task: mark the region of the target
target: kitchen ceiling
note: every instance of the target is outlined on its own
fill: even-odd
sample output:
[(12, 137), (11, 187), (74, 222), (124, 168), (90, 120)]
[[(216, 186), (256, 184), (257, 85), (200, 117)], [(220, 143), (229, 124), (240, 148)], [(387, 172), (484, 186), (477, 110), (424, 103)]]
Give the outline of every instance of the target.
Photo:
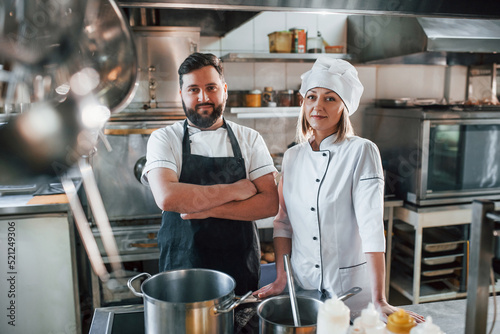
[(413, 16), (426, 17), (484, 18), (500, 18), (500, 1), (482, 0), (471, 1), (467, 0), (382, 0), (375, 1), (355, 0), (176, 0), (172, 1), (166, 0), (118, 0), (117, 3), (124, 8), (152, 8), (159, 9), (160, 25), (183, 26), (196, 26), (201, 28), (202, 35), (209, 36), (223, 36), (230, 31), (249, 20), (254, 16), (263, 11), (281, 11), (330, 12), (349, 14)]

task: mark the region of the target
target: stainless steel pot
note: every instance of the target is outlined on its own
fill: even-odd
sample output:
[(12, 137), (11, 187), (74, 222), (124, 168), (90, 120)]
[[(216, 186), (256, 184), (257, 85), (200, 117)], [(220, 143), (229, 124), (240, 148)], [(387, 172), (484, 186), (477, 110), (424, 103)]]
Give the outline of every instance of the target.
[(301, 326), (294, 326), (292, 315), (291, 305), (289, 296), (282, 295), (270, 298), (260, 303), (257, 310), (260, 323), (260, 334), (273, 334), (278, 333), (282, 334), (303, 333), (316, 333), (317, 316), (319, 307), (323, 302), (312, 297), (300, 296), (296, 296), (300, 317), (300, 322)]
[[(257, 310), (260, 326), (259, 334), (293, 334), (298, 333), (303, 334), (316, 333), (317, 325), (317, 318), (319, 307), (323, 302), (314, 298), (305, 296), (296, 296), (299, 312), (301, 326), (294, 326), (294, 321), (292, 315), (290, 296), (282, 295), (270, 298), (260, 303)], [(363, 290), (359, 287), (353, 287), (337, 298), (343, 302)]]
[[(128, 287), (135, 295), (144, 298), (145, 334), (168, 333), (212, 334), (217, 333), (225, 334), (234, 332), (234, 308), (250, 295), (251, 291), (239, 299), (235, 297), (234, 290), (236, 284), (234, 279), (228, 275), (218, 271), (206, 269), (186, 269), (182, 270), (174, 270), (160, 273), (153, 276), (147, 273), (142, 273), (128, 280)], [(149, 276), (141, 285), (141, 294), (132, 287), (132, 282), (142, 276)]]

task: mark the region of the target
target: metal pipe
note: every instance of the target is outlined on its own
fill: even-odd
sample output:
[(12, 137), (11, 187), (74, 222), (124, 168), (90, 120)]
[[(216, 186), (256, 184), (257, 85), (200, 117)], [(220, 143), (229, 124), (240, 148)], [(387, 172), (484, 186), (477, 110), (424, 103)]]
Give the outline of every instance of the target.
[[(472, 215), (470, 245), (470, 262), (468, 281), (465, 333), (472, 333), (477, 334), (486, 333), (487, 322), (490, 272), (493, 258), (494, 240), (494, 234), (495, 224), (494, 220), (488, 218), (496, 207), (492, 201), (480, 200), (474, 200), (472, 207)], [(498, 217), (495, 213), (492, 217)]]

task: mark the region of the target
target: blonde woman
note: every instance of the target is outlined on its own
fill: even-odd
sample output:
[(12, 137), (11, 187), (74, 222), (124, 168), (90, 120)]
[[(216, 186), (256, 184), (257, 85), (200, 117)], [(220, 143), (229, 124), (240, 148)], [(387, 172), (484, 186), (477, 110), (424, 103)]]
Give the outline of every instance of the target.
[[(380, 154), (375, 144), (354, 134), (349, 117), (358, 108), (363, 89), (355, 68), (345, 61), (322, 56), (316, 61), (311, 70), (303, 74), (300, 92), (303, 97), (297, 131), (299, 144), (291, 148), (285, 153), (282, 166), (282, 180), (279, 185), (280, 209), (274, 221), (274, 241), (277, 263), (277, 280), (253, 293), (261, 299), (282, 293), (286, 286), (286, 276), (283, 266), (283, 254), (291, 254), (291, 262), (297, 285), (306, 290), (318, 290), (324, 299), (339, 295), (356, 286), (363, 288), (360, 293), (346, 301), (352, 312), (359, 312), (371, 302), (386, 316), (398, 309), (388, 304), (385, 295), (385, 243), (383, 219), (384, 201), (383, 195), (384, 183)], [(417, 321), (424, 320), (419, 315), (414, 315)]]

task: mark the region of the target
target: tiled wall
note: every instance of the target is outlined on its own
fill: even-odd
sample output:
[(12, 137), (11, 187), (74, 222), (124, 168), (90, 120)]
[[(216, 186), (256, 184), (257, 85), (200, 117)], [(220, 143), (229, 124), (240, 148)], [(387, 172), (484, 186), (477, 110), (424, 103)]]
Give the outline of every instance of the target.
[[(403, 97), (420, 98), (440, 98), (447, 97), (452, 101), (465, 100), (466, 67), (462, 66), (451, 67), (432, 65), (355, 65), (365, 89), (359, 110), (351, 117), (357, 134), (363, 135), (362, 121), (364, 109), (372, 104), (375, 98), (399, 98)], [(268, 34), (276, 31), (287, 30), (294, 27), (306, 29), (309, 37), (316, 36), (318, 31), (329, 45), (346, 45), (347, 25), (347, 15), (286, 12), (263, 12), (222, 38), (214, 37), (202, 37), (200, 51), (213, 53), (220, 57), (228, 53), (253, 53), (268, 52)], [(226, 80), (230, 90), (242, 90), (261, 89), (270, 85), (274, 90), (295, 89), (300, 88), (300, 75), (311, 68), (312, 63), (251, 62), (236, 63), (228, 62), (224, 64)], [(296, 119), (289, 118), (263, 119), (239, 119), (227, 113), (227, 118), (256, 129), (262, 134), (272, 154), (282, 152), (294, 140)]]

